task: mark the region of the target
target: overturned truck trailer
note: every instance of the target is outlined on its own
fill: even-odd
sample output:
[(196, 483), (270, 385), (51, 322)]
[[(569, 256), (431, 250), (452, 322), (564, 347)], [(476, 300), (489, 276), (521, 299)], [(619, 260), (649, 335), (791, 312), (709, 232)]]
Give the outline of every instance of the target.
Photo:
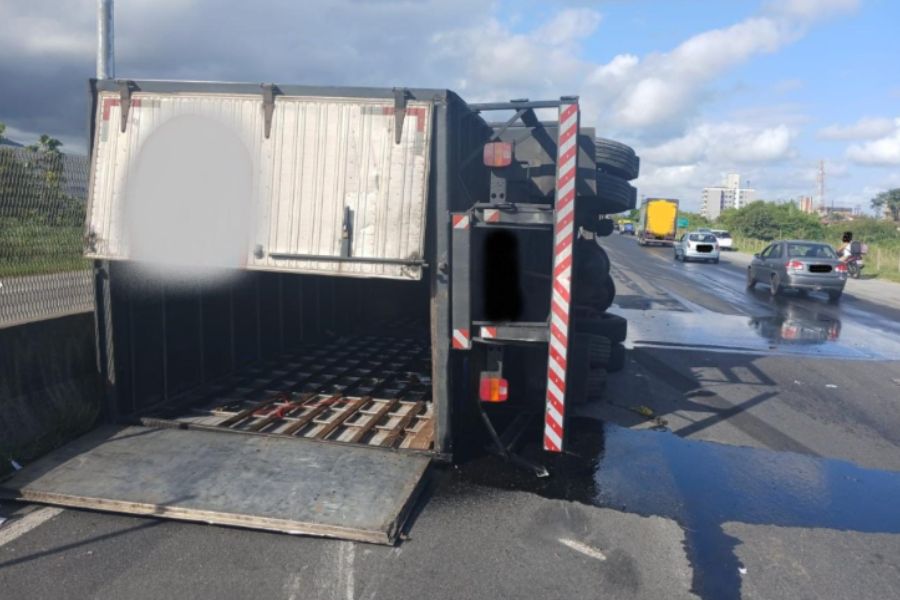
[[(465, 445), (486, 438), (499, 453), (511, 458), (510, 438), (520, 439), (529, 415), (540, 420), (543, 447), (551, 453), (564, 450), (567, 405), (587, 394), (599, 339), (622, 341), (625, 322), (603, 312), (613, 300), (608, 261), (597, 240), (610, 229), (598, 216), (634, 207), (635, 156), (598, 163), (600, 152), (592, 130), (580, 127), (578, 99), (469, 105), (448, 90), (340, 88), (121, 80), (92, 82), (92, 177), (86, 229), (86, 254), (95, 260), (99, 366), (106, 386), (106, 425), (24, 469), (0, 487), (3, 496), (46, 503), (384, 543), (394, 542), (432, 460), (449, 461)], [(496, 424), (521, 424), (511, 435)], [(537, 119), (540, 110), (554, 113), (548, 122)]]

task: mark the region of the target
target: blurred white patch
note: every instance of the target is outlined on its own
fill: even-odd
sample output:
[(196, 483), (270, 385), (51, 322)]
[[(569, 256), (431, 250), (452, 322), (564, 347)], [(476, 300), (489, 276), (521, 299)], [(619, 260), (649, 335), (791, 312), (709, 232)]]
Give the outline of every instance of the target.
[(224, 124), (205, 117), (188, 115), (172, 119), (155, 131), (142, 146), (135, 168), (128, 179), (124, 217), (131, 258), (145, 265), (152, 274), (180, 279), (217, 278), (226, 269), (240, 268), (246, 261), (252, 213), (253, 165), (251, 155), (237, 134)]

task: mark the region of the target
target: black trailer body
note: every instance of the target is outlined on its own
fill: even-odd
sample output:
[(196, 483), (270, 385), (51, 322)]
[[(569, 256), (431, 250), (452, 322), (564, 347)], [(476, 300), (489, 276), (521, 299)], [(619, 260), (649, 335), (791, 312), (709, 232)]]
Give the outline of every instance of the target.
[[(91, 140), (92, 178), (85, 251), (95, 259), (98, 360), (105, 387), (108, 422), (129, 426), (57, 452), (0, 487), (0, 495), (36, 501), (390, 543), (394, 541), (430, 459), (452, 460), (456, 443), (471, 441), (472, 413), (479, 413), (499, 443), (482, 401), (515, 414), (545, 412), (545, 449), (563, 450), (570, 305), (579, 294), (578, 269), (582, 248), (597, 248), (592, 234), (601, 211), (591, 209), (597, 183), (592, 130), (580, 131), (577, 99), (468, 105), (450, 90), (353, 88), (119, 80), (92, 82)], [(240, 265), (176, 274), (147, 264), (123, 223), (136, 194), (129, 181), (140, 177), (140, 156), (162, 132), (203, 131), (206, 121), (236, 127), (256, 169), (251, 201), (264, 208), (246, 218), (249, 229)], [(327, 495), (346, 512), (387, 486), (397, 499), (343, 528), (337, 511), (321, 521), (302, 513), (280, 520), (265, 506), (243, 501), (232, 515), (227, 505), (183, 502), (185, 486), (221, 485), (222, 473), (259, 472), (259, 477), (278, 477), (279, 460), (247, 452), (246, 444), (268, 449), (265, 440), (296, 452), (300, 465), (330, 464), (337, 470), (321, 486), (261, 485), (268, 495)], [(95, 489), (78, 487), (79, 473), (140, 471), (142, 462), (151, 477), (173, 483), (169, 494), (147, 494), (114, 478)], [(188, 167), (216, 149), (177, 135), (167, 149)], [(157, 243), (192, 218), (188, 201), (171, 209), (165, 224), (155, 223)], [(223, 440), (215, 458), (192, 460), (211, 435)], [(490, 126), (481, 113), (511, 111), (506, 125)], [(538, 121), (535, 110), (556, 110), (554, 123)], [(160, 452), (169, 444), (173, 456), (140, 456)], [(511, 153), (508, 161), (487, 155), (494, 151)], [(204, 111), (205, 122), (191, 123), (195, 113)], [(200, 217), (217, 222), (216, 210)], [(228, 455), (239, 462), (224, 470)], [(228, 481), (228, 494), (242, 493)]]

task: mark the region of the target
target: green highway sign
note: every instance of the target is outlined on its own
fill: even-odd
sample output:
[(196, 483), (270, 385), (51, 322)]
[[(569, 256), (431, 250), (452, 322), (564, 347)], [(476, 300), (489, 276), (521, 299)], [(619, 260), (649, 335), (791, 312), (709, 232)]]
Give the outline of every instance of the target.
[(680, 228), (684, 228), (688, 227), (689, 223), (688, 219), (687, 218), (679, 217), (677, 220), (677, 227)]

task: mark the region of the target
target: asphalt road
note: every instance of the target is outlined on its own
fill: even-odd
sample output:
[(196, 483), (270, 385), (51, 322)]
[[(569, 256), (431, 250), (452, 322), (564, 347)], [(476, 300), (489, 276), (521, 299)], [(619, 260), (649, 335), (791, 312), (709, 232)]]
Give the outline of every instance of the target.
[(585, 407), (571, 425), (571, 453), (551, 462), (552, 478), (540, 481), (485, 457), (437, 474), (405, 541), (393, 548), (77, 511), (3, 505), (0, 515), (14, 518), (0, 529), (0, 589), (4, 598), (162, 598), (508, 598), (889, 598), (900, 589), (900, 433), (900, 310), (850, 293), (836, 306), (817, 296), (770, 299), (765, 288), (748, 292), (743, 285), (743, 263), (735, 257), (716, 265), (674, 263), (670, 248), (640, 249), (631, 238), (613, 236), (607, 240), (619, 293), (615, 310), (630, 318), (628, 365), (609, 381), (605, 402)]

